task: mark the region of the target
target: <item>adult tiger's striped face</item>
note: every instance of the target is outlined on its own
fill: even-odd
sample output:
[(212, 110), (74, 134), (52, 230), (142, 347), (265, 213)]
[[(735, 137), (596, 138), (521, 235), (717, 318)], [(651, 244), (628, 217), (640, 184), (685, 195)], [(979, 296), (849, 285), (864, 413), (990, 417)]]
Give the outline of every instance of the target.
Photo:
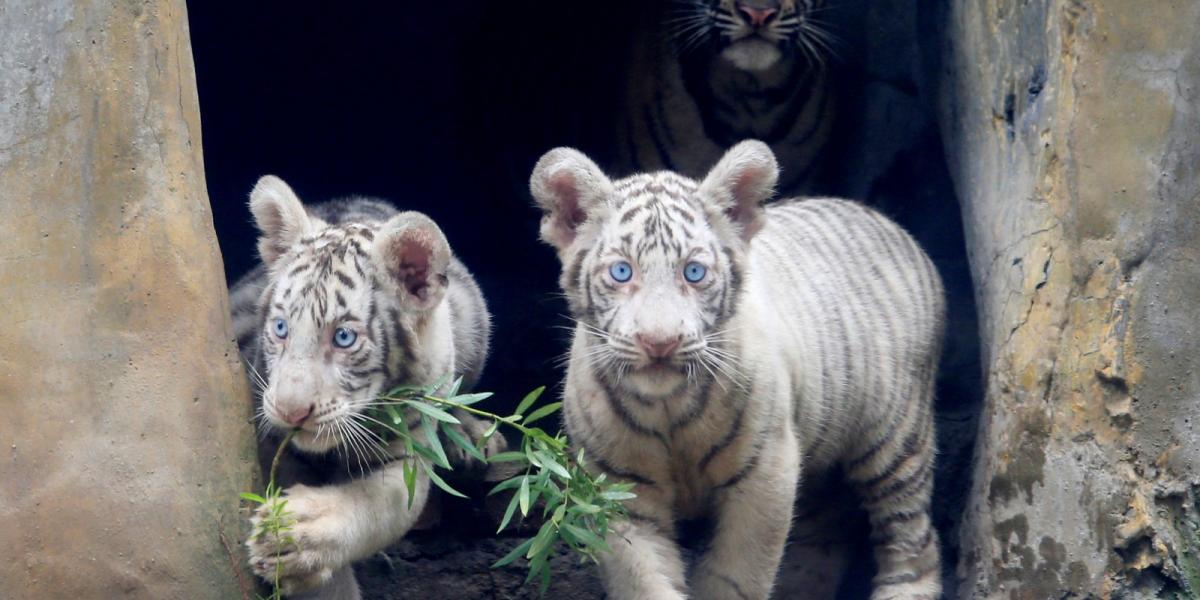
[(681, 51), (688, 51), (707, 42), (713, 42), (721, 56), (740, 69), (758, 71), (770, 68), (786, 57), (799, 53), (815, 64), (823, 64), (825, 55), (830, 53), (833, 39), (820, 17), (825, 7), (823, 0), (684, 0), (667, 23)]
[(728, 341), (726, 327), (738, 307), (747, 243), (761, 225), (761, 202), (769, 196), (778, 174), (770, 149), (760, 142), (744, 142), (730, 151), (701, 183), (670, 172), (637, 175), (611, 182), (591, 160), (576, 151), (563, 148), (551, 151), (540, 160), (531, 179), (531, 190), (543, 211), (542, 238), (557, 248), (564, 268), (560, 282), (579, 327), (576, 332), (587, 340), (586, 360), (589, 366), (615, 384), (628, 386), (642, 397), (667, 397), (731, 368), (722, 346)]
[(340, 445), (359, 455), (378, 446), (365, 411), (393, 386), (418, 378), (422, 361), (413, 355), (416, 340), (424, 337), (422, 329), (434, 326), (430, 317), (441, 301), (445, 286), (444, 274), (449, 258), (449, 247), (435, 223), (419, 213), (401, 213), (385, 222), (352, 222), (334, 226), (308, 215), (298, 199), (282, 180), (268, 176), (261, 179), (251, 196), (251, 209), (262, 232), (258, 247), (271, 275), (264, 293), (260, 345), (263, 359), (261, 417), (268, 425), (284, 430), (299, 427), (294, 443), (305, 451), (324, 452)]

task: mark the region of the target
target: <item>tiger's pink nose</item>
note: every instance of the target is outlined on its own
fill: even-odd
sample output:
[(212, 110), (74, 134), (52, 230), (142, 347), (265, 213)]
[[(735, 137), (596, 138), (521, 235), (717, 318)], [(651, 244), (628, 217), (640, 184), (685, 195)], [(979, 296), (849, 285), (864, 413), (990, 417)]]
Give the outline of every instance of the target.
[(311, 404), (304, 408), (299, 408), (288, 411), (282, 412), (280, 416), (283, 421), (294, 427), (299, 426), (305, 422), (312, 413), (314, 406)]
[(666, 358), (672, 355), (679, 346), (681, 339), (679, 336), (671, 337), (660, 337), (641, 334), (636, 334), (635, 339), (638, 344), (649, 357), (655, 359), (659, 359)]
[(738, 2), (737, 5), (737, 10), (746, 16), (753, 27), (764, 27), (774, 15), (778, 12), (777, 8), (769, 7), (757, 7)]

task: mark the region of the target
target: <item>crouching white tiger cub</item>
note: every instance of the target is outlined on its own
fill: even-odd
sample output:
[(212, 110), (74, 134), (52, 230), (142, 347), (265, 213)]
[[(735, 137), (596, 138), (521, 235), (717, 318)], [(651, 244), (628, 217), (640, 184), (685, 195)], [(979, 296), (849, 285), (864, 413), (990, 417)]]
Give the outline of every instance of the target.
[[(240, 351), (252, 370), (260, 400), (260, 424), (269, 439), (260, 444), (260, 456), (270, 457), (283, 431), (300, 426), (280, 475), (295, 524), (291, 532), (295, 543), (282, 543), (268, 535), (247, 540), (252, 569), (270, 582), (280, 562), (284, 593), (305, 592), (319, 598), (359, 598), (350, 563), (378, 552), (410, 530), (428, 499), (429, 481), (420, 469), (411, 510), (400, 460), (406, 460), (403, 444), (384, 445), (364, 411), (383, 394), (399, 384), (425, 385), (460, 374), (468, 387), (479, 377), (488, 351), (490, 320), (481, 292), (464, 266), (456, 259), (437, 224), (418, 212), (399, 212), (385, 202), (358, 198), (305, 207), (283, 180), (266, 175), (251, 192), (250, 207), (261, 234), (258, 246), (263, 263), (231, 289), (232, 312)], [(486, 425), (460, 412), (465, 435), (476, 440)], [(503, 442), (497, 435), (484, 452), (496, 452)], [(468, 458), (461, 451), (451, 459), (462, 465)], [(257, 523), (268, 507), (261, 507), (252, 520)]]
[[(877, 213), (849, 201), (814, 199), (760, 206), (771, 195), (779, 169), (767, 145), (750, 140), (731, 148), (701, 183), (666, 171), (610, 181), (591, 160), (573, 149), (555, 149), (541, 158), (531, 177), (531, 191), (544, 212), (540, 236), (557, 249), (563, 268), (560, 281), (576, 320), (563, 406), (569, 433), (601, 472), (637, 484), (628, 522), (619, 525), (608, 541), (614, 551), (601, 559), (608, 594), (617, 599), (767, 598), (782, 556), (800, 475), (840, 467), (857, 490), (870, 517), (877, 568), (872, 598), (937, 598), (940, 592), (939, 551), (929, 512), (934, 446), (931, 398), (944, 309), (940, 279), (927, 257), (904, 231)], [(678, 520), (711, 518), (714, 538), (689, 572), (673, 537)]]

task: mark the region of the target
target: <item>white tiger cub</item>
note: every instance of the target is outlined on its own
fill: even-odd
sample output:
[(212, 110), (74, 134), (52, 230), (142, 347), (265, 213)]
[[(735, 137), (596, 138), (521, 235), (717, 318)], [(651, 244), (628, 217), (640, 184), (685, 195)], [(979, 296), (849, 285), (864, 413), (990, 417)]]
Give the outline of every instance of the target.
[[(940, 595), (939, 550), (929, 513), (934, 451), (931, 397), (940, 346), (944, 305), (940, 280), (929, 259), (903, 230), (877, 213), (852, 202), (824, 198), (763, 205), (777, 181), (778, 166), (768, 146), (747, 140), (730, 149), (700, 183), (670, 172), (640, 174), (611, 182), (588, 157), (564, 147), (543, 155), (532, 173), (531, 190), (542, 211), (541, 238), (557, 249), (563, 268), (560, 282), (576, 321), (564, 395), (566, 424), (573, 442), (585, 449), (596, 469), (637, 485), (629, 521), (617, 526), (601, 564), (607, 592), (615, 599), (766, 598), (770, 594), (782, 556), (800, 476), (841, 466), (869, 513), (878, 572), (873, 581), (873, 599), (909, 598), (934, 599)], [(673, 537), (677, 520), (711, 517), (714, 538), (689, 572)]]
[[(364, 411), (389, 390), (400, 384), (425, 385), (460, 374), (468, 387), (478, 379), (487, 354), (491, 323), (481, 292), (464, 266), (454, 257), (440, 228), (424, 214), (398, 211), (385, 202), (358, 197), (305, 207), (283, 180), (266, 175), (251, 192), (250, 207), (261, 234), (258, 245), (263, 264), (231, 288), (231, 307), (241, 354), (252, 367), (260, 397), (260, 425), (276, 439), (285, 430), (300, 427), (281, 477), (286, 488), (287, 507), (295, 518), (291, 544), (264, 535), (247, 540), (252, 570), (269, 582), (281, 564), (283, 592), (321, 598), (358, 598), (359, 593), (350, 564), (381, 550), (410, 530), (428, 499), (429, 481), (419, 468), (411, 510), (402, 470), (403, 444), (384, 445)], [(464, 433), (476, 440), (486, 425), (460, 412)], [(498, 452), (503, 441), (497, 435), (484, 452)], [(278, 439), (261, 444), (269, 457)], [(256, 525), (268, 507), (261, 507), (252, 520)], [(460, 450), (456, 462), (466, 462)]]

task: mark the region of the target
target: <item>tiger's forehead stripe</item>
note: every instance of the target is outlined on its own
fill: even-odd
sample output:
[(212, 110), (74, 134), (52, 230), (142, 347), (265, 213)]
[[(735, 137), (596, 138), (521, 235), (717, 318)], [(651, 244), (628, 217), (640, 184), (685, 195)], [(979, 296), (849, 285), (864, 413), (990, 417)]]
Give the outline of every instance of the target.
[[(329, 225), (318, 233), (301, 239), (291, 261), (296, 264), (288, 270), (285, 278), (287, 285), (282, 299), (291, 299), (291, 288), (298, 286), (302, 288), (288, 312), (291, 317), (307, 309), (313, 321), (322, 327), (329, 319), (338, 318), (330, 311), (345, 310), (348, 306), (343, 290), (348, 292), (356, 290), (366, 274), (363, 264), (371, 262), (365, 245), (374, 239), (374, 232), (369, 226), (363, 224)], [(335, 302), (332, 307), (329, 301), (331, 294)], [(318, 289), (324, 293), (313, 294)]]

